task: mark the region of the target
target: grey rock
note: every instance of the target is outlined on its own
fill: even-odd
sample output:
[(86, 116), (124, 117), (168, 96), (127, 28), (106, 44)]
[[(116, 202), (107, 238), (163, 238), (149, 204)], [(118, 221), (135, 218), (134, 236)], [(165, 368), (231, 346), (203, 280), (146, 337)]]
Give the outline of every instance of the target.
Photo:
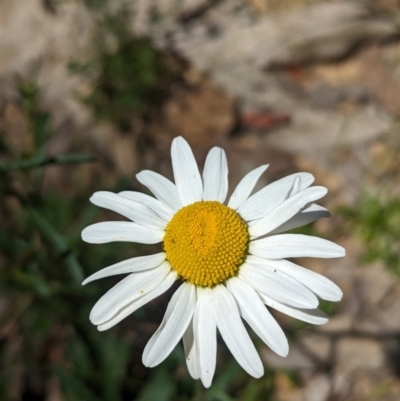
[(381, 343), (373, 339), (365, 338), (344, 338), (338, 341), (336, 355), (337, 363), (341, 370), (349, 372), (356, 369), (367, 370), (377, 370), (382, 369), (385, 365), (385, 354)]

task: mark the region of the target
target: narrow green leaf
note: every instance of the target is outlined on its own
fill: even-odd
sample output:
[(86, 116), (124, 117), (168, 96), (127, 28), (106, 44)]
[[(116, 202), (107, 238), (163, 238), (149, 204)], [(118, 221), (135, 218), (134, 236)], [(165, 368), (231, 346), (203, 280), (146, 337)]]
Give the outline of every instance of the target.
[(137, 399), (137, 401), (170, 401), (174, 400), (174, 396), (176, 395), (176, 389), (174, 384), (174, 380), (171, 380), (171, 374), (161, 367), (152, 372), (154, 372), (151, 377), (149, 381), (144, 384), (143, 389)]
[[(234, 401), (234, 399), (232, 398), (223, 391), (217, 388), (210, 388), (209, 393), (209, 394), (211, 397), (211, 399), (219, 401)], [(210, 399), (209, 397), (208, 399)]]
[(29, 215), (31, 220), (43, 237), (52, 244), (55, 250), (63, 260), (64, 263), (72, 279), (78, 284), (79, 284), (83, 281), (84, 277), (83, 271), (75, 255), (69, 247), (67, 242), (65, 239), (45, 217), (37, 211), (33, 209), (29, 209)]
[(26, 170), (38, 168), (41, 168), (48, 165), (67, 164), (73, 164), (93, 162), (96, 160), (94, 157), (82, 154), (63, 154), (55, 156), (45, 156), (41, 155), (28, 159), (23, 159), (12, 162), (0, 164), (0, 171), (6, 172), (16, 170)]
[(85, 383), (77, 377), (73, 376), (71, 373), (66, 370), (59, 367), (55, 367), (54, 371), (60, 382), (66, 400), (93, 401), (100, 401), (97, 397), (89, 387), (87, 387)]

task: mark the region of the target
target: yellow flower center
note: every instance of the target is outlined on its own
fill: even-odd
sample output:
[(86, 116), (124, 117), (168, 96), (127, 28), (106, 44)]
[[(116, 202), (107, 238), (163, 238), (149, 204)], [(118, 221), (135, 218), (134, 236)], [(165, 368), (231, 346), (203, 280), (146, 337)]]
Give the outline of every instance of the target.
[(221, 283), (227, 279), (236, 275), (240, 265), (244, 262), (249, 240), (249, 236), (246, 224), (234, 210), (216, 201), (205, 201), (203, 202), (196, 202), (181, 209), (176, 213), (166, 227), (166, 233), (164, 237), (164, 249), (167, 255), (167, 259), (183, 280), (188, 281), (196, 286), (211, 287)]

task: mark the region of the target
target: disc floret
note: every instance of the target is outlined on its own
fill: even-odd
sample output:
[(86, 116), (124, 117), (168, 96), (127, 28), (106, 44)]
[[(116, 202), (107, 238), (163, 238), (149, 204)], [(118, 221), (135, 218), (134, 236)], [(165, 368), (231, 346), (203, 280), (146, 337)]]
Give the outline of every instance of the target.
[(196, 202), (180, 209), (174, 216), (166, 227), (166, 233), (164, 239), (164, 248), (172, 268), (178, 272), (182, 279), (198, 286), (205, 287), (212, 287), (223, 282), (236, 275), (240, 266), (244, 261), (249, 239), (247, 225), (235, 211), (217, 201), (206, 201), (202, 202)]

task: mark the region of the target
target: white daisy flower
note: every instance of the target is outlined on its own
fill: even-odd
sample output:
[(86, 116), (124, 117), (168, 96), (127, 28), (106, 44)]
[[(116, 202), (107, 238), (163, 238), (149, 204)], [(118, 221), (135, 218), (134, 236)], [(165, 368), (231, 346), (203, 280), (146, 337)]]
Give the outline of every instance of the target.
[(293, 317), (312, 324), (325, 324), (329, 318), (317, 308), (320, 299), (338, 302), (342, 296), (341, 290), (327, 278), (288, 261), (284, 258), (303, 257), (335, 258), (345, 256), (345, 250), (332, 242), (312, 236), (281, 233), (330, 215), (326, 209), (313, 203), (328, 193), (326, 188), (312, 185), (314, 178), (310, 173), (297, 173), (278, 180), (251, 195), (257, 181), (269, 165), (264, 165), (248, 173), (238, 185), (225, 205), (228, 189), (228, 169), (225, 151), (215, 146), (207, 155), (202, 178), (190, 147), (183, 138), (179, 137), (172, 142), (171, 153), (175, 184), (157, 173), (145, 170), (137, 174), (137, 179), (154, 194), (156, 198), (137, 192), (125, 191), (118, 194), (97, 191), (90, 200), (96, 205), (121, 214), (134, 222), (103, 222), (92, 225), (82, 231), (83, 241), (97, 244), (118, 241), (138, 242), (144, 244), (162, 243), (163, 251), (153, 255), (132, 258), (105, 268), (86, 279), (83, 284), (108, 276), (130, 273), (101, 298), (91, 310), (90, 320), (101, 331), (109, 329), (142, 306), (167, 291), (177, 279), (183, 282), (173, 295), (161, 324), (144, 349), (143, 362), (146, 367), (154, 367), (166, 359), (182, 337), (189, 372), (194, 379), (200, 379), (206, 388), (211, 385), (216, 366), (217, 328), (230, 351), (245, 371), (257, 378), (263, 375), (263, 364), (242, 322), (242, 317), (266, 345), (282, 357), (288, 355), (288, 343), (284, 333), (265, 305)]

